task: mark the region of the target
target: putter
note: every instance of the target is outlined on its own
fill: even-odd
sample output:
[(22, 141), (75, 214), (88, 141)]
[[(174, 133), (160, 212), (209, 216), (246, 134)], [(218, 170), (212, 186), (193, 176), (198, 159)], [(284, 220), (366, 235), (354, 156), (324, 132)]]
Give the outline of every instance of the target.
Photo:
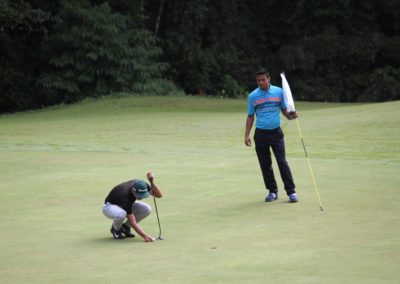
[(164, 240), (164, 239), (161, 235), (161, 228), (158, 212), (157, 205), (155, 197), (153, 195), (153, 199), (156, 211), (157, 218), (158, 222), (159, 230), (159, 234), (157, 238), (155, 239), (158, 240)]

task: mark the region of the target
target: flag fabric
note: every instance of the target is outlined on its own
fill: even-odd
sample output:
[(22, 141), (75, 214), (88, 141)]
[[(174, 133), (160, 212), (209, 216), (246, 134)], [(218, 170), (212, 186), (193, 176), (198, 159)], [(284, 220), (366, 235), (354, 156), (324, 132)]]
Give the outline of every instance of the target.
[(280, 75), (282, 79), (282, 87), (284, 96), (287, 106), (287, 111), (290, 112), (294, 112), (295, 110), (294, 102), (290, 88), (290, 87), (286, 79), (284, 72), (283, 71)]

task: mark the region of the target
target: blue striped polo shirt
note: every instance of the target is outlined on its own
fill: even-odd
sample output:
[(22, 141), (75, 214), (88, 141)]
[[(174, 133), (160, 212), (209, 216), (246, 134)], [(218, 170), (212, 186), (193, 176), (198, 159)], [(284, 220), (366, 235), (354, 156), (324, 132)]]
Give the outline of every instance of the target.
[(280, 119), (280, 112), (288, 107), (283, 96), (283, 92), (282, 88), (275, 86), (270, 84), (268, 91), (263, 90), (259, 87), (249, 94), (248, 99), (248, 115), (251, 116), (256, 114), (256, 128), (268, 130), (274, 129), (280, 127), (281, 120)]

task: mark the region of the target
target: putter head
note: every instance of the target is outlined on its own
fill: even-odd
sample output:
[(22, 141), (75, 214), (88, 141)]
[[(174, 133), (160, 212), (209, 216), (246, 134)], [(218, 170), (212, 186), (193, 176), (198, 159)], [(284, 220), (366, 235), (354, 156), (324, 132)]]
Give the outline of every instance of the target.
[(155, 239), (158, 240), (163, 240), (165, 239), (161, 236), (159, 236)]

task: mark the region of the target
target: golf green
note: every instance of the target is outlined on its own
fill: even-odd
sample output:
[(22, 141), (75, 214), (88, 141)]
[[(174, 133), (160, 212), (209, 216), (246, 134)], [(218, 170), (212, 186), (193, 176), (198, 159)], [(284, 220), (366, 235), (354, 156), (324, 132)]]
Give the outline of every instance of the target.
[[(275, 163), (274, 167), (280, 186), (279, 199), (272, 203), (263, 202), (266, 194), (254, 148), (244, 146), (244, 131), (246, 115), (246, 101), (197, 97), (154, 97), (135, 96), (103, 98), (71, 105), (0, 116), (0, 227), (0, 283), (309, 283), (399, 283), (400, 243), (399, 209), (400, 155), (400, 101), (375, 104), (296, 103), (301, 128), (318, 187), (324, 211), (320, 211), (296, 122), (283, 120), (282, 127), (285, 133), (287, 157), (293, 173), (300, 201), (291, 205), (285, 195)], [(157, 203), (164, 240), (146, 244), (139, 236), (133, 239), (113, 240), (109, 230), (112, 222), (101, 213), (102, 202), (112, 187), (121, 182), (134, 178), (144, 178), (147, 169), (152, 169), (164, 196)], [(153, 214), (141, 223), (145, 231), (156, 237), (159, 232), (154, 209)], [(154, 208), (153, 199), (147, 199), (148, 203)]]

